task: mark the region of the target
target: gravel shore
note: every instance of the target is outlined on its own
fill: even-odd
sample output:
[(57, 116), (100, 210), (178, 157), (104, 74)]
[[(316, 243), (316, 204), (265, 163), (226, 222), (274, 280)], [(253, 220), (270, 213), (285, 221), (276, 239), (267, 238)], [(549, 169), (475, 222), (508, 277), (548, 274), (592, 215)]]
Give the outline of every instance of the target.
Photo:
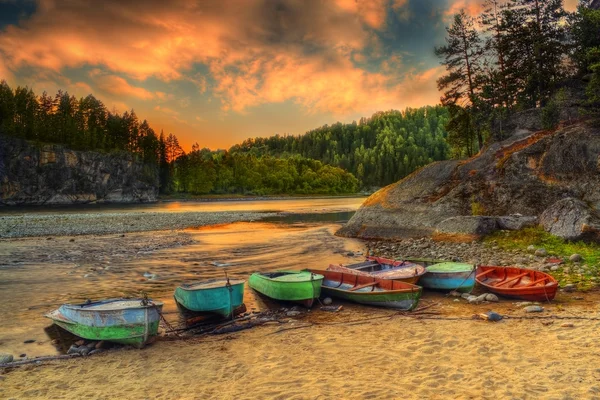
[(278, 215), (276, 213), (254, 212), (135, 212), (103, 213), (59, 214), (6, 216), (0, 217), (0, 238), (16, 238), (20, 237), (106, 234), (164, 230), (171, 230), (210, 225), (257, 220)]

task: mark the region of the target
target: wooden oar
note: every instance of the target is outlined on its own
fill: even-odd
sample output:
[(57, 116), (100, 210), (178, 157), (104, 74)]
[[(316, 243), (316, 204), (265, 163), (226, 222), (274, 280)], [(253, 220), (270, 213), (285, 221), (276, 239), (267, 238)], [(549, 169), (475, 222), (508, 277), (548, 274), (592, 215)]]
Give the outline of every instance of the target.
[(501, 286), (516, 280), (523, 277), (527, 275), (529, 275), (530, 272), (525, 272), (510, 279), (505, 281), (502, 281), (491, 286), (497, 287)]
[(482, 273), (477, 275), (476, 278), (477, 279), (479, 279), (495, 271), (495, 269), (490, 269)]
[(374, 286), (378, 284), (380, 282), (374, 281), (376, 282), (373, 282), (357, 286), (353, 287), (354, 288), (349, 289), (349, 291), (356, 291), (356, 290), (371, 286)]

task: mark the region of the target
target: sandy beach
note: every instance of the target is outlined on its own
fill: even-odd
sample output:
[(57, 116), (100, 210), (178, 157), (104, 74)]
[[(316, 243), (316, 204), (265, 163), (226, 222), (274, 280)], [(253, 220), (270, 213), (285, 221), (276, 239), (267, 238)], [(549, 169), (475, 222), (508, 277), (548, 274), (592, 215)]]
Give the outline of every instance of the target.
[[(352, 398), (371, 399), (600, 399), (600, 369), (597, 364), (599, 353), (597, 346), (599, 321), (557, 320), (506, 320), (496, 323), (469, 319), (468, 313), (475, 310), (462, 307), (463, 318), (456, 320), (422, 320), (404, 317), (394, 317), (368, 320), (373, 317), (391, 315), (390, 311), (350, 309), (336, 314), (317, 312), (310, 318), (323, 324), (300, 329), (281, 330), (307, 324), (307, 320), (291, 322), (285, 325), (268, 325), (248, 331), (216, 337), (174, 342), (158, 342), (142, 350), (114, 351), (87, 358), (52, 362), (42, 366), (28, 366), (5, 372), (0, 387), (0, 398), (105, 399), (348, 399)], [(582, 316), (598, 313), (595, 305), (590, 309), (575, 307)], [(444, 314), (456, 316), (456, 308), (450, 302)], [(559, 306), (550, 306), (546, 314), (562, 313)], [(506, 311), (507, 303), (498, 306)]]

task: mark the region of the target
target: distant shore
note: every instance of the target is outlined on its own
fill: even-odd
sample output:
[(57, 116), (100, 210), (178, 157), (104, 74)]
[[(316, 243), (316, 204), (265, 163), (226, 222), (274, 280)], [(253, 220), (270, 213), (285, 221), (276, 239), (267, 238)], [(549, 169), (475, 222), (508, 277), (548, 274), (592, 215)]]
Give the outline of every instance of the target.
[(323, 199), (335, 199), (368, 197), (370, 195), (368, 194), (355, 193), (357, 194), (335, 195), (280, 195), (264, 196), (242, 195), (212, 195), (190, 196), (169, 196), (162, 195), (158, 197), (158, 202), (206, 202), (229, 201), (268, 201), (302, 199), (302, 200)]

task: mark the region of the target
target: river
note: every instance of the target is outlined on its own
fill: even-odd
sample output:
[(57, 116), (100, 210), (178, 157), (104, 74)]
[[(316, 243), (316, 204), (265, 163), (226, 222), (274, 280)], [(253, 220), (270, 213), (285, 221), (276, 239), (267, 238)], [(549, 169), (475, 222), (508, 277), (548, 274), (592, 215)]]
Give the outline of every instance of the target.
[[(0, 315), (3, 325), (0, 335), (0, 352), (31, 357), (65, 352), (65, 344), (54, 341), (57, 331), (43, 315), (63, 303), (124, 296), (139, 296), (142, 292), (165, 303), (164, 312), (170, 324), (179, 325), (183, 320), (173, 301), (173, 291), (180, 282), (227, 276), (246, 279), (253, 271), (269, 271), (282, 269), (323, 268), (330, 263), (346, 263), (362, 259), (361, 255), (349, 256), (349, 252), (365, 252), (363, 242), (333, 235), (361, 204), (365, 198), (314, 199), (258, 200), (254, 201), (166, 202), (144, 205), (93, 205), (70, 207), (22, 208), (1, 210), (11, 215), (77, 213), (113, 213), (139, 211), (150, 211), (159, 213), (221, 211), (277, 211), (278, 216), (255, 222), (240, 222), (174, 231), (157, 231), (120, 234), (21, 238), (0, 240)], [(246, 286), (245, 301), (249, 312), (279, 306), (256, 294)]]

